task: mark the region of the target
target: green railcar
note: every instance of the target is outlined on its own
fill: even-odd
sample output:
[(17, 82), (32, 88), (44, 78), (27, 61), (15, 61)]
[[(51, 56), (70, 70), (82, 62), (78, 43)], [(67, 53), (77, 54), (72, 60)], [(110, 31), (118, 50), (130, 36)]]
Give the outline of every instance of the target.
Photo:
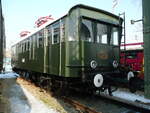
[(119, 66), (120, 46), (122, 34), (122, 22), (123, 20), (119, 17), (115, 15), (105, 11), (95, 8), (83, 5), (76, 5), (69, 10), (68, 14), (44, 27), (40, 29), (36, 32), (27, 37), (21, 41), (12, 46), (12, 65), (15, 70), (24, 70), (30, 72), (36, 72), (41, 73), (49, 77), (57, 77), (61, 78), (78, 80), (78, 82), (82, 82), (86, 83), (89, 82), (93, 84), (95, 88), (100, 88), (103, 86), (105, 79), (111, 75), (119, 75), (120, 73)]

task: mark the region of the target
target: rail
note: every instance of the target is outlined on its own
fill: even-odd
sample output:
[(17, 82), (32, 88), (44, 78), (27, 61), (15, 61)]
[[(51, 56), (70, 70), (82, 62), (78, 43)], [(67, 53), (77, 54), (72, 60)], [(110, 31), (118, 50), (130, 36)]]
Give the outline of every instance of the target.
[(98, 112), (93, 109), (82, 104), (76, 101), (63, 96), (62, 98), (65, 102), (70, 104), (74, 107), (76, 108), (74, 109), (78, 109), (77, 110), (82, 112), (80, 113), (84, 112), (82, 113), (101, 113), (103, 112)]

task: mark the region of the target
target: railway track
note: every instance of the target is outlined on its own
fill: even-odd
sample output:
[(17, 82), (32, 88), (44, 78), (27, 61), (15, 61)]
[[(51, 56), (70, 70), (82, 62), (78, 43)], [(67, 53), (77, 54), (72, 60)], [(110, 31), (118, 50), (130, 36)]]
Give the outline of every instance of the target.
[[(79, 112), (77, 113), (149, 113), (149, 111), (142, 109), (139, 108), (128, 104), (122, 103), (124, 102), (119, 102), (116, 100), (114, 100), (100, 96), (94, 95), (94, 98), (91, 97), (93, 96), (88, 95), (84, 96), (85, 94), (84, 95), (77, 93), (79, 92), (75, 93), (74, 92), (69, 95), (65, 96), (62, 96), (58, 94), (58, 95), (52, 92), (53, 93), (49, 95), (51, 95), (57, 98), (57, 97), (64, 101), (64, 102), (69, 104), (70, 105), (77, 111)], [(33, 84), (34, 83), (29, 82), (29, 85), (34, 85), (34, 87), (38, 87)], [(42, 89), (40, 90), (44, 90), (46, 89)]]
[(129, 100), (125, 99), (125, 96), (124, 98), (113, 96), (111, 96), (107, 94), (107, 95), (102, 94), (100, 95), (94, 95), (98, 97), (96, 98), (104, 98), (110, 100), (114, 103), (119, 104), (126, 107), (130, 109), (134, 109), (134, 110), (139, 112), (137, 113), (150, 113), (150, 104), (148, 103), (141, 102), (141, 101), (137, 99), (134, 101)]
[(64, 96), (61, 98), (66, 102), (72, 105), (72, 107), (73, 105), (75, 109), (81, 113), (101, 113), (103, 112), (98, 112), (96, 111), (92, 108), (86, 106), (77, 101), (71, 99)]

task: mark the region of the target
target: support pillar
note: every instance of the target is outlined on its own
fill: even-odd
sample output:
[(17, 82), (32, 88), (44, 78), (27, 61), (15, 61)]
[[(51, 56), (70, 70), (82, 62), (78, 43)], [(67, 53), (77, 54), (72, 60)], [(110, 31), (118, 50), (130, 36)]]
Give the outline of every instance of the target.
[(149, 3), (150, 5), (150, 0), (142, 0), (143, 4), (142, 2), (143, 6), (143, 32), (144, 48), (144, 89), (145, 87), (144, 92), (145, 94), (143, 95), (147, 98), (150, 98), (150, 8)]

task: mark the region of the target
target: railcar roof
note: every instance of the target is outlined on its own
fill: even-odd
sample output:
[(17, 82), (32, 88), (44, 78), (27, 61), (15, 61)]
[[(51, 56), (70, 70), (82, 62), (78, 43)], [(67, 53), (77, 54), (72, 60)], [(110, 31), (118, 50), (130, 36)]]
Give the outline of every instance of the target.
[[(98, 12), (105, 13), (103, 14), (109, 15), (117, 19), (119, 19), (119, 18), (120, 17), (116, 15), (111, 13), (104, 10), (93, 7), (81, 4), (79, 4), (74, 6), (69, 10), (69, 14), (73, 9), (79, 8), (82, 8), (92, 10)], [(120, 19), (123, 20), (121, 17)]]
[(42, 26), (38, 28), (34, 29), (34, 31), (30, 31), (32, 32), (28, 35), (22, 38), (12, 45), (12, 47), (16, 45), (18, 43), (25, 40), (34, 34), (48, 26), (54, 23), (67, 16), (68, 15), (65, 15), (55, 20), (48, 22)]

